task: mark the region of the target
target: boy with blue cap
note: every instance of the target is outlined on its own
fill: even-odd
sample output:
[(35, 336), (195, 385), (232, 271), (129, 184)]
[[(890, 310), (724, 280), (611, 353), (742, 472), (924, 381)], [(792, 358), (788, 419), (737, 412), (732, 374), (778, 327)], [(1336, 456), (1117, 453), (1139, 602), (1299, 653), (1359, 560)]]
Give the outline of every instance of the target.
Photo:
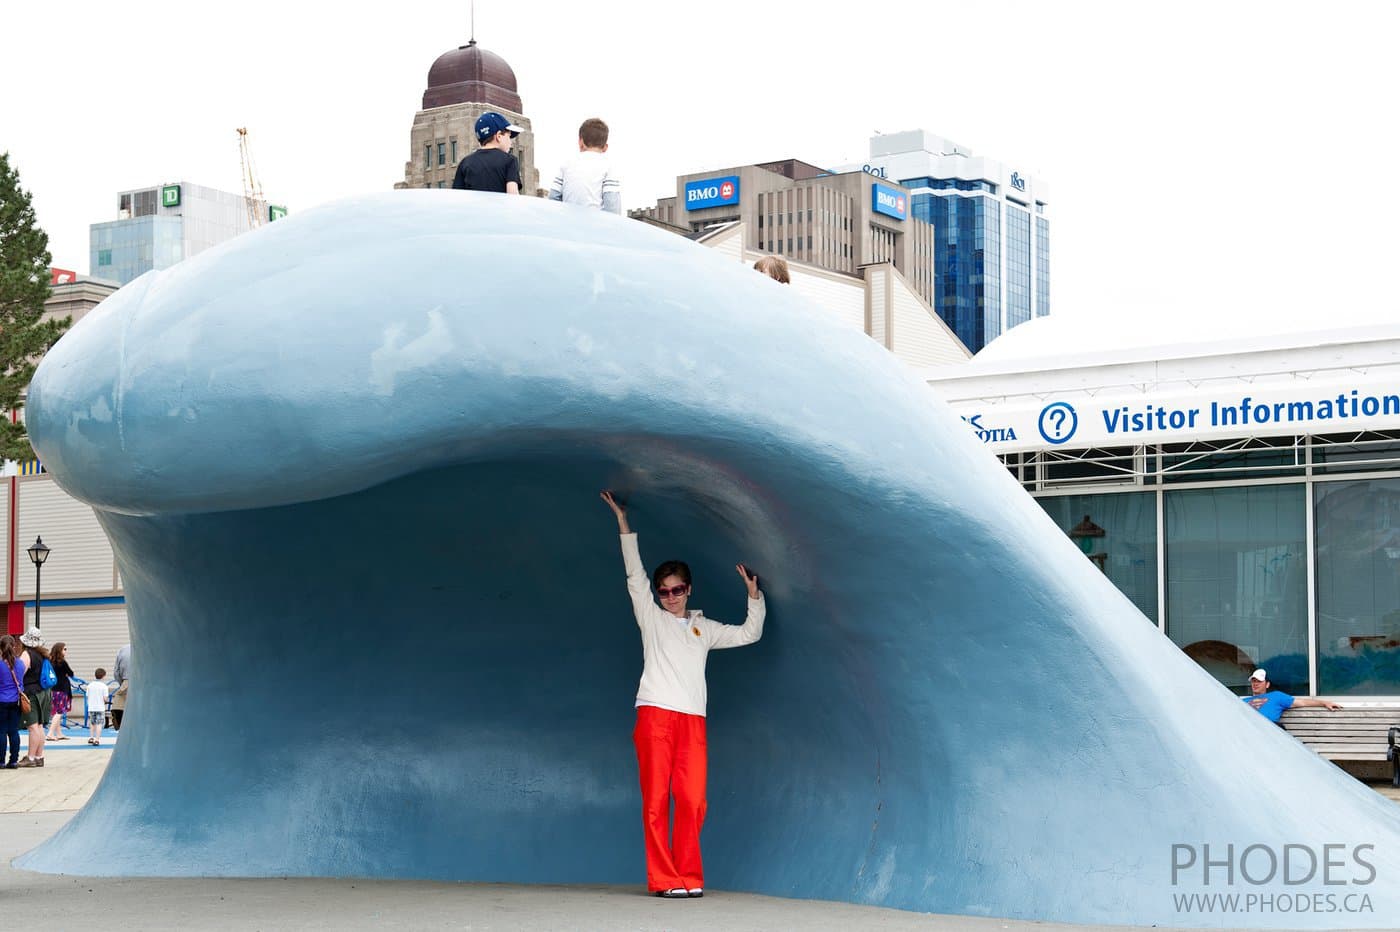
[(519, 194), (521, 182), (519, 160), (509, 153), (513, 142), (523, 128), (513, 124), (497, 112), (486, 112), (476, 120), (475, 129), (480, 148), (462, 160), (457, 168), (452, 187), (458, 190), (494, 191), (498, 193)]

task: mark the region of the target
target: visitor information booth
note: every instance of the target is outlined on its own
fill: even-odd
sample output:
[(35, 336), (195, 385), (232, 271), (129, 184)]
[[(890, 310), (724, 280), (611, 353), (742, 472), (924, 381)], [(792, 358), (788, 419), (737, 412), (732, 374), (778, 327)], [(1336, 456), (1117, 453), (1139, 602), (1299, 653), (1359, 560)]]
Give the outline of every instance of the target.
[(1252, 669), (1263, 666), (1276, 688), (1298, 695), (1335, 697), (1351, 706), (1400, 705), (1400, 325), (1114, 349), (1096, 349), (1087, 329), (1046, 317), (1017, 327), (967, 363), (921, 373), (1041, 506), (1140, 610), (1142, 615), (1226, 686), (1243, 695)]

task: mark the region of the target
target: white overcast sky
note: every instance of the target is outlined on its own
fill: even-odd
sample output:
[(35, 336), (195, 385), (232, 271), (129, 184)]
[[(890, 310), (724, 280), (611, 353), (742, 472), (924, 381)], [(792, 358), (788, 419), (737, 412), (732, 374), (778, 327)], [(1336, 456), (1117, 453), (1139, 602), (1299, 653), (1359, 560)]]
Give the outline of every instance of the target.
[[(1400, 215), (1396, 124), (1398, 4), (1389, 2), (962, 2), (808, 3), (539, 3), (478, 0), (476, 39), (511, 63), (537, 136), (538, 168), (545, 179), (574, 148), (579, 120), (597, 114), (612, 125), (612, 153), (629, 209), (673, 193), (676, 174), (792, 156), (822, 165), (863, 159), (871, 133), (923, 128), (1049, 182), (1053, 312), (1092, 326), (1130, 319), (1197, 328), (1214, 321), (1307, 322), (1395, 320)], [(88, 224), (116, 218), (116, 191), (177, 180), (242, 191), (236, 127), (248, 126), (260, 179), (269, 198), (295, 212), (334, 199), (393, 187), (411, 156), (408, 133), (434, 58), (468, 39), (468, 3), (126, 2), (7, 0), (0, 9), (0, 149), (9, 151), (48, 234), (55, 265), (88, 272)]]

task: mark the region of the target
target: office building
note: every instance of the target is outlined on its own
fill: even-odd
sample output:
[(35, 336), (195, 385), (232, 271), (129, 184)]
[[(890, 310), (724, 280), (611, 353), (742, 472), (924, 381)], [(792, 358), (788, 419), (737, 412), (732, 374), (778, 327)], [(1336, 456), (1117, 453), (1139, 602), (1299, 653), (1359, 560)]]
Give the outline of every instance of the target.
[(90, 270), (93, 277), (125, 285), (147, 271), (165, 268), (257, 226), (285, 215), (287, 208), (256, 199), (251, 205), (243, 194), (234, 194), (182, 181), (118, 193), (118, 220), (90, 224)]
[[(837, 272), (793, 259), (786, 260), (791, 289), (810, 300), (815, 316), (823, 316), (841, 325), (861, 331), (909, 366), (916, 368), (953, 365), (967, 361), (971, 354), (914, 290), (910, 282), (888, 261), (863, 265), (855, 273)], [(748, 268), (769, 253), (746, 245), (750, 240), (745, 221), (730, 221), (687, 236), (694, 241)], [(664, 222), (642, 217), (643, 221), (665, 227)]]
[(859, 171), (836, 174), (794, 158), (775, 162), (730, 167), (678, 176), (675, 196), (660, 199), (654, 207), (630, 212), (631, 217), (656, 221), (680, 233), (693, 234), (730, 222), (743, 222), (747, 250), (770, 253), (833, 272), (856, 276), (864, 265), (890, 262), (923, 300), (930, 303), (934, 293), (933, 251), (934, 229), (909, 213), (909, 190)]
[(511, 149), (520, 161), (522, 194), (539, 194), (539, 174), (535, 165), (535, 143), (529, 119), (523, 113), (515, 73), (503, 58), (480, 47), (473, 38), (469, 43), (440, 55), (430, 68), (420, 111), (415, 115), (410, 133), (410, 156), (404, 167), (404, 180), (394, 188), (450, 188), (459, 162), (478, 147), (474, 129), (476, 120), (485, 112), (496, 111), (523, 129)]
[(71, 318), (71, 325), (75, 325), (100, 303), (117, 290), (118, 283), (80, 275), (70, 270), (50, 268), (51, 286), (50, 296), (44, 301), (43, 321), (66, 317)]
[(973, 155), (971, 150), (922, 130), (872, 136), (868, 161), (845, 166), (838, 170), (859, 170), (881, 179), (898, 182), (910, 191), (910, 216), (934, 226), (933, 275), (938, 284), (930, 304), (974, 353), (1008, 329), (1050, 313), (1048, 185), (1015, 166)]

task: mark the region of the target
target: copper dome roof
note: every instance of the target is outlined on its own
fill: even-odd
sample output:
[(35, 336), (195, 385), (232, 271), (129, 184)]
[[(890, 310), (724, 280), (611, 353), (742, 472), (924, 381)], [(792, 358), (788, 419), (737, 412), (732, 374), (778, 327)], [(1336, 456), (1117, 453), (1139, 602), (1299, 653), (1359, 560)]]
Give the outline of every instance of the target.
[(428, 76), (428, 86), (423, 96), (423, 110), (461, 103), (479, 103), (520, 113), (522, 109), (514, 72), (503, 58), (479, 47), (473, 39), (468, 44), (441, 54), (431, 67)]

